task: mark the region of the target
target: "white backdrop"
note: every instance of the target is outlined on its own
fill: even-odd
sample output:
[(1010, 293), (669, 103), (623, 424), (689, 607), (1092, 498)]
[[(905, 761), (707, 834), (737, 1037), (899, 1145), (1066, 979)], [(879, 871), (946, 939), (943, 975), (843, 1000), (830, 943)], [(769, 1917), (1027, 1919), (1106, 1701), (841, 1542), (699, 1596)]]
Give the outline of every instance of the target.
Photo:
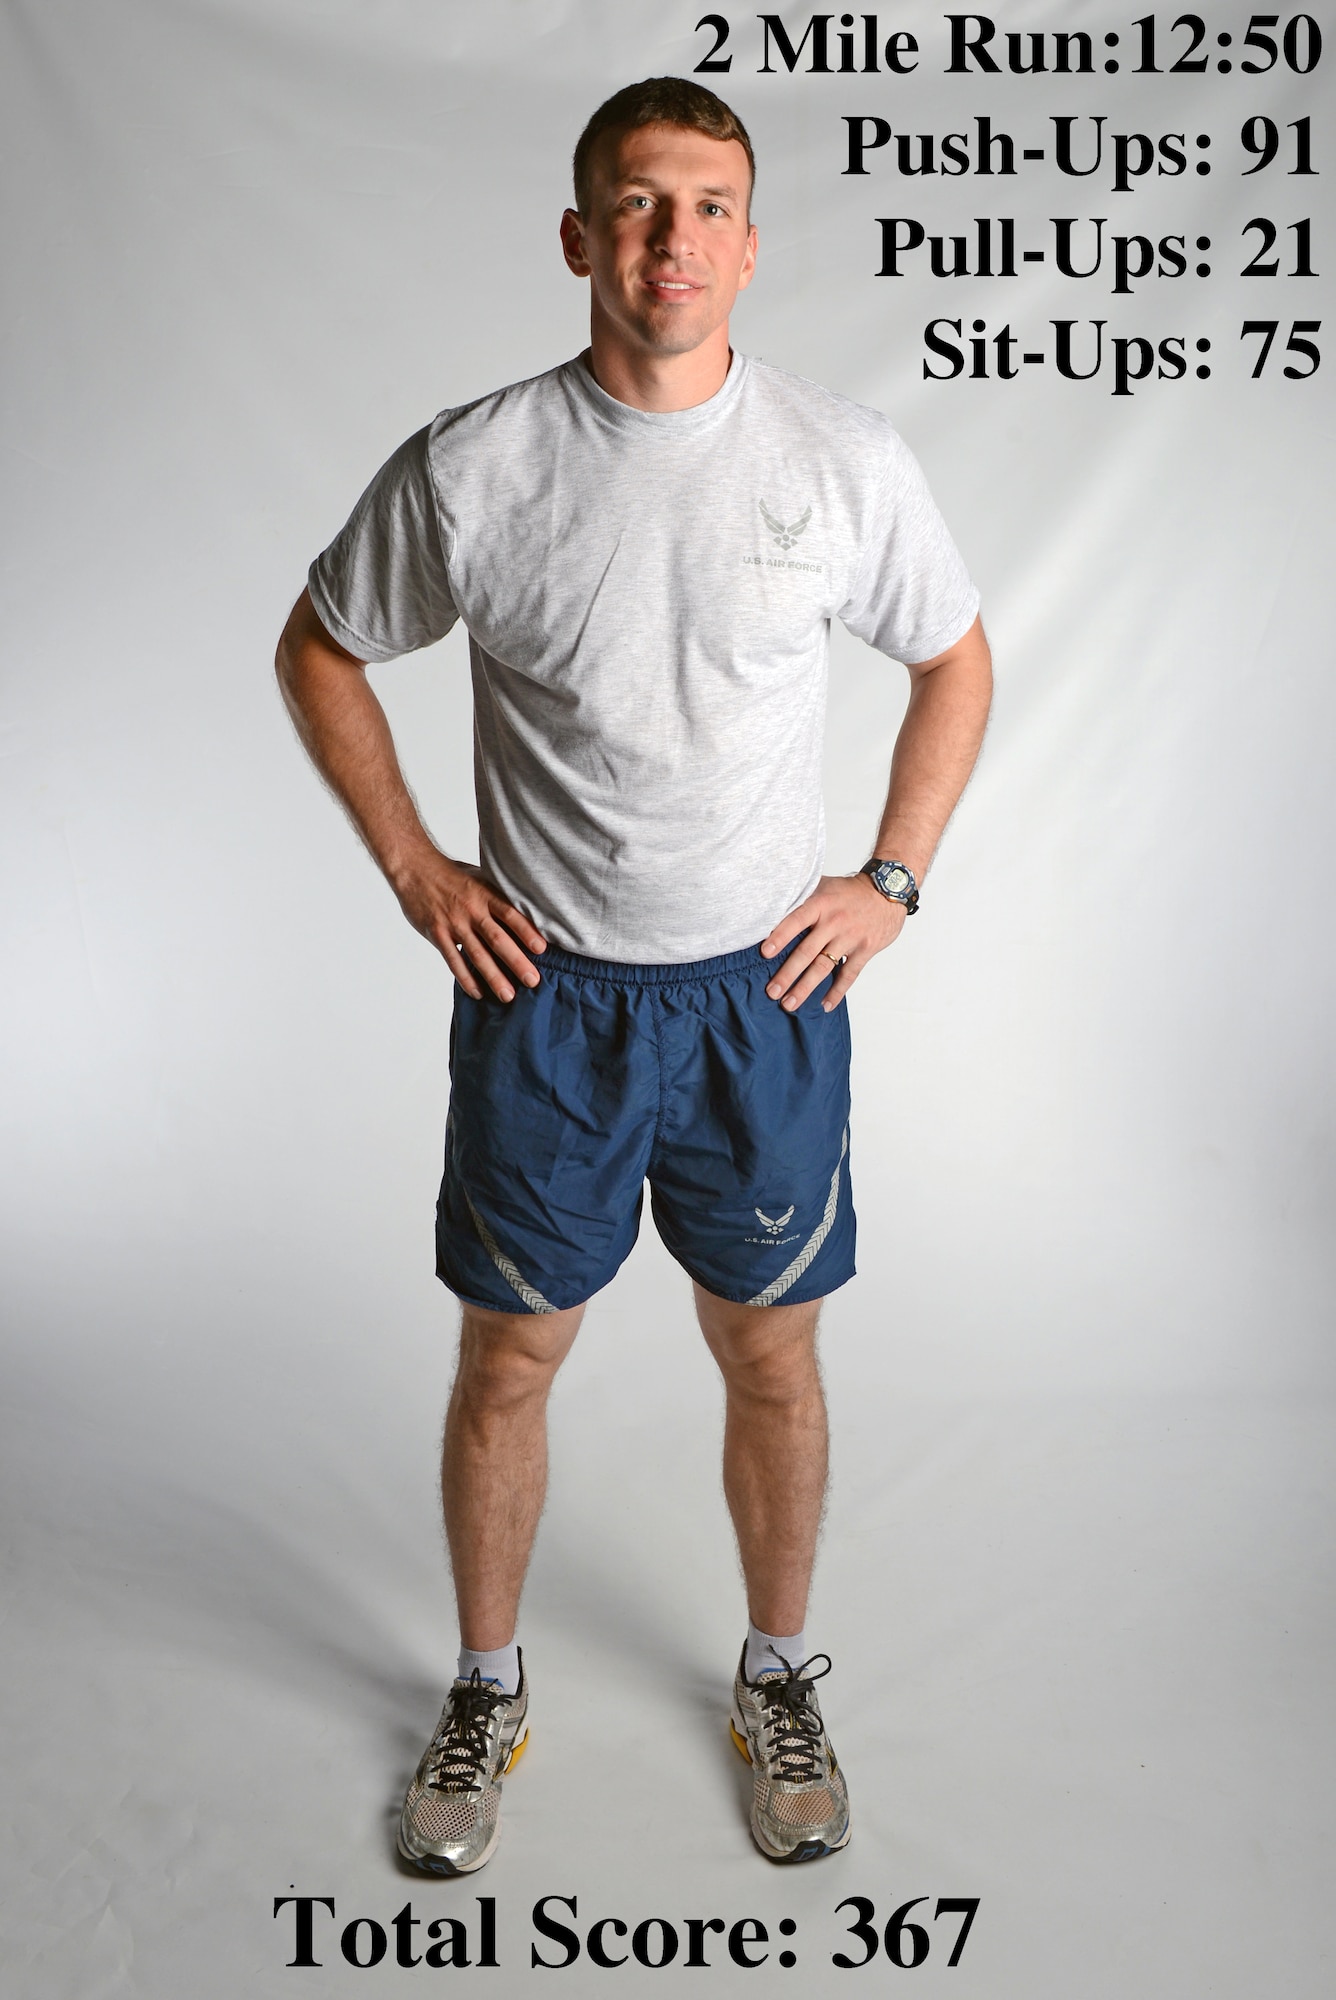
[[(592, 1313), (554, 1402), (554, 1487), (523, 1622), (538, 1708), (497, 1861), (476, 1883), (421, 1886), (393, 1862), (392, 1816), (449, 1674), (455, 1637), (432, 1495), (453, 1317), (431, 1267), (445, 1081), (448, 985), (303, 762), (271, 682), (273, 642), (307, 567), (388, 450), (434, 412), (577, 352), (587, 305), (556, 244), (571, 144), (592, 107), (638, 75), (689, 71), (710, 46), (696, 10), (590, 0), (117, 0), (11, 0), (3, 21), (5, 176), (4, 1237), (7, 1307), (6, 1990), (40, 1998), (288, 1992), (292, 1892), (336, 1897), (316, 1991), (359, 1987), (337, 1944), (346, 1920), (499, 1908), (501, 1993), (527, 1991), (534, 1897), (578, 1895), (580, 1915), (794, 1917), (800, 1980), (840, 1992), (841, 1898), (981, 1897), (959, 1968), (936, 1939), (919, 1982), (989, 1999), (1326, 1992), (1318, 1910), (1331, 1859), (1331, 1018), (1331, 359), (1310, 382), (1250, 376), (1243, 317), (1323, 318), (1326, 278), (1241, 280), (1247, 219), (1312, 220), (1316, 270), (1330, 270), (1330, 72), (1220, 73), (1217, 38), (1246, 17), (1211, 15), (1209, 75), (945, 76), (943, 14), (913, 0), (882, 20), (923, 43), (913, 78), (760, 74), (756, 15), (733, 16), (733, 72), (715, 78), (756, 141), (761, 266), (734, 322), (739, 346), (888, 411), (918, 454), (983, 593), (999, 689), (985, 755), (909, 930), (853, 995), (860, 1272), (825, 1318), (836, 1476), (811, 1632), (837, 1659), (826, 1708), (855, 1792), (856, 1841), (828, 1865), (779, 1876), (752, 1855), (721, 1714), (744, 1617), (718, 1484), (719, 1400), (679, 1276), (650, 1234)], [(936, 134), (986, 116), (1030, 143), (1069, 113), (1123, 130), (1182, 131), (1213, 171), (1113, 188), (1042, 169), (1010, 182), (843, 176), (846, 115)], [(1034, 264), (1012, 279), (878, 278), (881, 214), (958, 232), (987, 211), (1038, 244), (1056, 213), (1212, 241), (1210, 278), (1146, 279), (1128, 297)], [(939, 315), (1048, 337), (1053, 318), (1106, 319), (1105, 337), (1186, 335), (1189, 373), (1115, 398), (1109, 379), (924, 380), (923, 325)], [(459, 637), (375, 674), (432, 829), (456, 853), (473, 847), (466, 658)], [(837, 634), (828, 751), (832, 866), (866, 854), (905, 686), (900, 670)], [(1311, 119), (1317, 176), (1242, 175), (1241, 121)], [(1035, 4), (1023, 27), (1123, 31), (1112, 13)]]

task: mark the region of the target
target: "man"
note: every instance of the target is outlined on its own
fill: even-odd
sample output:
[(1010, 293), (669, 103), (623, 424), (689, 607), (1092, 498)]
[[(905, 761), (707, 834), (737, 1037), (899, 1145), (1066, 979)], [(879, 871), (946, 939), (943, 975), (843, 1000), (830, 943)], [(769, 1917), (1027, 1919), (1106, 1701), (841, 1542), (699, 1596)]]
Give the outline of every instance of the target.
[[(560, 224), (567, 266), (591, 284), (591, 347), (576, 361), (442, 415), (393, 454), (312, 572), (279, 645), (279, 679), (304, 744), (354, 820), (411, 922), (443, 953), (456, 981), (445, 1170), (438, 1210), (438, 1274), (462, 1301), (459, 1360), (444, 1433), (443, 1504), (462, 1638), (457, 1677), (404, 1804), (399, 1847), (413, 1864), (449, 1876), (481, 1867), (497, 1843), (501, 1779), (527, 1741), (528, 1683), (514, 1635), (520, 1593), (546, 1486), (546, 1396), (591, 1295), (608, 1282), (634, 1242), (646, 1178), (660, 1235), (693, 1280), (698, 1321), (726, 1384), (724, 1480), (748, 1593), (749, 1631), (734, 1686), (732, 1737), (754, 1767), (753, 1838), (774, 1861), (813, 1860), (849, 1839), (848, 1793), (823, 1725), (814, 1683), (830, 1666), (802, 1630), (826, 1477), (826, 1419), (814, 1345), (820, 1300), (853, 1274), (846, 995), (866, 963), (895, 940), (975, 760), (989, 704), (990, 668), (973, 589), (914, 462), (882, 416), (731, 351), (728, 313), (755, 268), (751, 142), (731, 110), (698, 84), (661, 77), (617, 93), (592, 118), (575, 151), (575, 203)], [(442, 855), (419, 820), (363, 666), (434, 642), (461, 616), (471, 636), (480, 866)], [(873, 859), (854, 877), (822, 876), (821, 746), (828, 626), (833, 615), (910, 669), (912, 687)]]

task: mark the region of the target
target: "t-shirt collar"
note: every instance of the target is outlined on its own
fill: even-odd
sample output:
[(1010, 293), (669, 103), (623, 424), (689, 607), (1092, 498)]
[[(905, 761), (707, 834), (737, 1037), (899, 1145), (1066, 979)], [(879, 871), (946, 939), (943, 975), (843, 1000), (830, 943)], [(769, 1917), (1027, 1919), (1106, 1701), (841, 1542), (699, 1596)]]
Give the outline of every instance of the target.
[(727, 376), (715, 394), (700, 404), (669, 412), (643, 411), (608, 394), (594, 379), (588, 349), (565, 365), (565, 372), (576, 392), (605, 424), (627, 435), (678, 439), (710, 429), (736, 406), (749, 365), (747, 357), (734, 348)]

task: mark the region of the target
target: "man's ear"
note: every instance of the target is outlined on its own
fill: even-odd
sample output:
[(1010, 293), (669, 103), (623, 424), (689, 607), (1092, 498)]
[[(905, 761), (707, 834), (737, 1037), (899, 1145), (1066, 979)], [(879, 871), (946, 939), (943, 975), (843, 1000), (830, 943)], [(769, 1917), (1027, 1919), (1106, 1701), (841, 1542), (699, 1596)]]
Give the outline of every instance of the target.
[(569, 269), (577, 276), (585, 277), (590, 275), (590, 266), (584, 252), (583, 239), (583, 226), (577, 211), (568, 208), (563, 214), (560, 226), (560, 235), (564, 257)]
[(747, 249), (743, 262), (738, 284), (738, 291), (746, 289), (754, 275), (758, 241), (756, 224), (749, 224)]

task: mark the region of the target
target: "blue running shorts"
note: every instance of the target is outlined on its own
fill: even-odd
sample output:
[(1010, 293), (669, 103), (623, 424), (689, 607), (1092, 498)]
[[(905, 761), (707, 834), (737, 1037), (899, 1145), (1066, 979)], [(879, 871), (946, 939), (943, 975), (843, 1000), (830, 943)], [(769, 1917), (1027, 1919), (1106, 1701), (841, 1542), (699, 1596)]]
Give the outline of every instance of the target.
[(827, 981), (793, 1014), (764, 993), (777, 963), (754, 947), (698, 963), (642, 966), (601, 962), (551, 946), (540, 958), (541, 983), (507, 1003), (455, 991), (445, 1169), (438, 1207), (438, 1276), (461, 1300), (497, 1311), (541, 1313), (578, 1306), (610, 1281), (636, 1241), (646, 1179), (656, 1226), (670, 1253), (707, 1291), (726, 1300), (762, 1306), (818, 1300), (854, 1275), (855, 1224), (849, 1180), (849, 1031), (847, 1007), (822, 1011)]

